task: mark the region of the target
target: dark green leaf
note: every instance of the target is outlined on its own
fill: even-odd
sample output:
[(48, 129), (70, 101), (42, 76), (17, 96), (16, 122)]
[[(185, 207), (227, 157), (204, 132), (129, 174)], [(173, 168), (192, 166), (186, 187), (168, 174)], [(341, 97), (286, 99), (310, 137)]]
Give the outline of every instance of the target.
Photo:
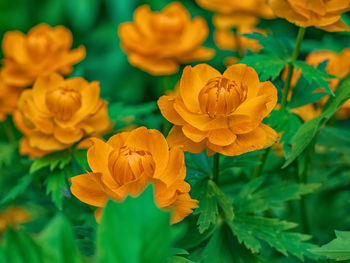
[(20, 178), (19, 182), (9, 191), (3, 199), (1, 199), (1, 203), (4, 203), (15, 198), (24, 192), (30, 184), (31, 183), (34, 176), (34, 174), (29, 173)]
[(72, 159), (72, 155), (70, 151), (68, 150), (63, 150), (65, 151), (60, 151), (56, 152), (46, 155), (43, 157), (35, 159), (35, 160), (31, 166), (30, 171), (30, 173), (34, 173), (39, 170), (45, 167), (49, 167), (51, 172), (52, 171), (57, 167), (59, 167), (59, 169), (63, 169)]
[(61, 171), (55, 171), (48, 174), (45, 181), (46, 187), (46, 193), (47, 195), (51, 195), (51, 199), (54, 204), (60, 209), (62, 209), (62, 203), (64, 196), (65, 195), (69, 194), (67, 187), (65, 172), (64, 170), (59, 170)]
[(13, 159), (15, 151), (14, 147), (10, 144), (8, 143), (0, 142), (0, 168), (1, 168), (5, 166), (9, 166), (11, 163)]

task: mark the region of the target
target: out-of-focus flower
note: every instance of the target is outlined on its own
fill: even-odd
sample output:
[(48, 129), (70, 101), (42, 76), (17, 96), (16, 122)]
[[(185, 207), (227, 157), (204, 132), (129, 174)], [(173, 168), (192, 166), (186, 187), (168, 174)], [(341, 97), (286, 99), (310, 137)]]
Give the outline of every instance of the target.
[(290, 22), (295, 24), (301, 27), (308, 27), (312, 26), (328, 31), (332, 32), (341, 31), (347, 31), (349, 30), (346, 25), (341, 19), (341, 14), (346, 12), (350, 10), (350, 0), (311, 0), (307, 1), (303, 0), (269, 0), (269, 4), (277, 16), (286, 19)]
[(14, 112), (17, 106), (18, 99), (23, 88), (7, 85), (1, 76), (1, 71), (0, 74), (0, 121), (2, 121), (6, 119), (6, 117)]
[[(329, 50), (321, 51), (317, 51), (312, 53), (308, 55), (305, 61), (306, 63), (315, 67), (318, 67), (322, 62), (327, 61), (327, 64), (325, 70), (328, 74), (338, 77), (339, 78), (333, 78), (329, 80), (330, 88), (331, 90), (335, 91), (339, 84), (341, 80), (347, 76), (350, 72), (350, 49), (345, 49), (339, 54)], [(329, 96), (325, 96), (317, 103), (313, 105), (306, 105), (299, 108), (293, 109), (292, 111), (297, 114), (305, 121), (311, 120), (321, 114), (323, 106), (326, 103)], [(339, 119), (347, 118), (350, 114), (350, 100), (348, 100), (338, 111), (336, 115)], [(294, 70), (293, 77), (291, 83), (292, 87), (294, 87), (299, 79), (302, 72)], [(283, 78), (286, 78), (286, 71), (284, 71)], [(319, 90), (314, 91), (318, 92)]]
[(9, 226), (13, 227), (11, 228), (18, 227), (19, 224), (24, 223), (30, 221), (31, 218), (29, 214), (25, 209), (21, 207), (14, 206), (9, 208), (4, 211), (0, 212), (0, 236), (4, 233), (6, 232), (8, 226)]
[(154, 183), (154, 188), (155, 202), (160, 208), (167, 209), (173, 209), (172, 219), (172, 223), (176, 223), (180, 221), (192, 212), (192, 209), (197, 207), (197, 201), (192, 199), (189, 194), (190, 189), (190, 185), (184, 181), (186, 174), (186, 169), (183, 152), (179, 147), (175, 147), (170, 150), (164, 136), (158, 131), (141, 127), (129, 132), (125, 132), (114, 135), (107, 142), (97, 139), (93, 139), (94, 145), (89, 148), (87, 158), (92, 172), (76, 176), (71, 179), (72, 183), (71, 190), (74, 195), (83, 202), (99, 207), (104, 207), (108, 196), (118, 202), (124, 200), (127, 195), (138, 196), (150, 183)]
[(235, 50), (239, 49), (244, 52), (248, 50), (255, 52), (260, 51), (262, 47), (257, 40), (248, 38), (242, 34), (250, 34), (256, 32), (260, 33), (265, 34), (265, 32), (256, 28), (238, 28), (236, 32), (230, 30), (224, 29), (216, 29), (214, 33), (214, 39), (217, 46), (222, 49), (231, 50)]
[(204, 8), (215, 12), (216, 13), (213, 19), (214, 25), (218, 28), (223, 29), (245, 27), (250, 27), (255, 26), (259, 21), (259, 17), (263, 18), (270, 19), (274, 18), (274, 13), (265, 0), (247, 0), (243, 1), (231, 0), (195, 0), (199, 5)]
[(181, 145), (186, 152), (198, 153), (207, 148), (208, 156), (217, 152), (227, 155), (238, 155), (270, 146), (275, 140), (277, 135), (275, 131), (261, 121), (270, 113), (277, 103), (277, 91), (275, 87), (270, 81), (260, 82), (259, 78), (254, 69), (243, 64), (238, 64), (231, 66), (222, 74), (213, 68), (205, 64), (201, 64), (194, 67), (187, 66), (184, 70), (180, 83), (180, 96), (163, 96), (157, 101), (162, 114), (167, 120), (175, 125), (170, 132), (167, 139), (170, 146)]
[(32, 157), (41, 156), (50, 152), (64, 149), (69, 147), (78, 142), (86, 136), (93, 136), (100, 135), (109, 130), (111, 126), (107, 111), (107, 102), (100, 99), (99, 95), (100, 91), (99, 82), (93, 82), (89, 83), (82, 78), (77, 77), (64, 80), (63, 77), (56, 73), (48, 73), (40, 76), (35, 83), (32, 89), (28, 89), (23, 91), (19, 100), (18, 109), (14, 115), (14, 120), (16, 125), (25, 136), (21, 141), (20, 150), (21, 154), (27, 154)]
[(121, 40), (121, 45), (126, 54), (127, 52), (129, 63), (153, 75), (169, 75), (177, 72), (181, 63), (187, 63), (195, 61), (211, 59), (215, 54), (214, 50), (202, 47), (201, 45), (208, 36), (208, 27), (204, 19), (200, 17), (196, 17), (191, 20), (190, 14), (180, 2), (173, 2), (166, 7), (160, 12), (152, 12), (148, 6), (144, 5), (137, 8), (134, 14), (134, 22), (123, 23), (119, 28), (119, 36)]
[(26, 35), (18, 31), (11, 31), (6, 33), (2, 42), (2, 48), (4, 54), (2, 76), (6, 83), (12, 86), (16, 86), (23, 87), (32, 85), (38, 76), (45, 71), (53, 71), (65, 75), (70, 74), (73, 70), (72, 66), (82, 60), (85, 56), (85, 48), (81, 46), (79, 48), (72, 50), (72, 35), (70, 31), (63, 26), (51, 27), (46, 24), (40, 24), (30, 30), (28, 34)]

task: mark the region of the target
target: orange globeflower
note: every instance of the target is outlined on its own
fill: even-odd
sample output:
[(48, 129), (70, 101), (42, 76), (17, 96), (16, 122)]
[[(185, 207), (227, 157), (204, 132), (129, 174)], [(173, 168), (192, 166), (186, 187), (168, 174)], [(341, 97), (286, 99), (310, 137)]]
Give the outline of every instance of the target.
[(350, 10), (350, 0), (311, 0), (307, 1), (303, 0), (269, 0), (269, 4), (277, 16), (286, 19), (290, 22), (295, 24), (301, 27), (308, 27), (312, 26), (328, 31), (332, 32), (343, 31), (348, 31), (346, 24), (342, 22), (341, 18), (341, 14), (346, 12)]
[(88, 204), (99, 207), (104, 207), (108, 197), (112, 198), (116, 201), (121, 201), (125, 199), (127, 195), (138, 196), (152, 181), (154, 184), (155, 203), (161, 208), (166, 209), (173, 209), (172, 223), (176, 223), (180, 221), (192, 212), (192, 209), (197, 207), (197, 201), (192, 199), (189, 194), (190, 189), (190, 185), (184, 181), (186, 174), (186, 170), (183, 152), (177, 146), (170, 150), (164, 137), (159, 131), (141, 127), (132, 131), (120, 133), (113, 136), (106, 142), (95, 138), (91, 140), (95, 143), (89, 148), (87, 156), (89, 165), (92, 171), (71, 178), (72, 183), (71, 190), (72, 194), (82, 201)]
[(52, 71), (67, 75), (73, 71), (72, 65), (77, 63), (85, 57), (85, 48), (81, 46), (75, 50), (71, 50), (72, 44), (72, 35), (70, 31), (63, 26), (51, 27), (46, 24), (40, 24), (30, 30), (28, 34), (26, 35), (18, 31), (7, 32), (4, 37), (2, 44), (4, 58), (2, 62), (3, 66), (3, 78), (10, 85), (22, 87), (32, 85), (38, 76), (45, 71)]
[(222, 74), (213, 68), (205, 64), (201, 64), (194, 67), (187, 66), (184, 70), (180, 83), (180, 96), (162, 96), (158, 101), (158, 105), (163, 115), (167, 120), (175, 125), (170, 132), (167, 139), (170, 146), (182, 145), (185, 151), (198, 153), (207, 148), (207, 154), (211, 155), (216, 152), (232, 156), (261, 149), (270, 146), (275, 140), (277, 136), (276, 132), (268, 126), (260, 122), (270, 113), (277, 103), (277, 90), (270, 81), (260, 82), (257, 74), (254, 69), (243, 64), (232, 65)]
[(208, 36), (208, 26), (203, 18), (197, 17), (192, 20), (189, 13), (181, 3), (177, 2), (173, 2), (160, 12), (152, 12), (148, 6), (144, 5), (137, 8), (134, 14), (134, 22), (123, 23), (119, 28), (119, 36), (121, 40), (121, 45), (126, 54), (127, 52), (129, 63), (153, 75), (169, 75), (177, 72), (179, 68), (179, 63), (188, 63), (194, 61), (211, 59), (215, 53), (213, 50), (200, 46)]
[(6, 119), (7, 115), (12, 114), (16, 108), (18, 99), (22, 90), (22, 88), (11, 86), (10, 86), (4, 82), (3, 78), (1, 76), (1, 71), (0, 73), (0, 121), (2, 121)]
[(20, 150), (22, 154), (29, 154), (31, 157), (40, 156), (50, 152), (65, 149), (78, 142), (86, 136), (102, 134), (110, 129), (110, 121), (107, 112), (107, 102), (100, 99), (99, 95), (100, 91), (99, 82), (93, 82), (89, 83), (82, 78), (77, 77), (64, 80), (62, 76), (56, 73), (47, 73), (39, 77), (32, 88), (23, 91), (19, 100), (18, 109), (14, 115), (14, 120), (16, 125), (25, 136), (21, 141)]

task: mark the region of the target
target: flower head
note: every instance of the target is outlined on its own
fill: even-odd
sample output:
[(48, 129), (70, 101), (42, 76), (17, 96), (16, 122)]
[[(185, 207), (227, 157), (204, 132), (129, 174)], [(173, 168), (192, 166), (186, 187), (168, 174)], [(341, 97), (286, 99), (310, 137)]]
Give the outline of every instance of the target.
[(190, 188), (189, 184), (184, 181), (186, 174), (186, 170), (183, 151), (176, 147), (170, 150), (164, 137), (158, 130), (150, 130), (142, 127), (129, 132), (125, 132), (114, 135), (107, 142), (97, 139), (92, 139), (94, 144), (88, 151), (88, 161), (92, 172), (76, 176), (71, 179), (72, 183), (71, 190), (74, 195), (83, 202), (99, 207), (104, 207), (107, 198), (110, 197), (117, 201), (122, 201), (127, 195), (138, 196), (152, 181), (155, 186), (155, 199), (156, 203), (160, 208), (167, 209), (172, 208), (174, 211), (172, 217), (172, 223), (178, 222), (191, 213), (193, 208), (197, 207), (197, 201), (192, 199), (189, 194)]
[(211, 59), (214, 55), (214, 51), (201, 46), (207, 37), (208, 33), (208, 26), (203, 18), (197, 17), (191, 20), (190, 15), (183, 5), (178, 2), (173, 2), (160, 12), (152, 12), (148, 6), (144, 5), (137, 8), (134, 14), (134, 22), (129, 22), (122, 24), (119, 28), (119, 33), (122, 48), (128, 55), (128, 59), (131, 64), (153, 75), (169, 75), (177, 72), (179, 68), (179, 63), (186, 63), (194, 61)]
[(14, 118), (16, 126), (20, 129), (25, 136), (21, 142), (21, 153), (33, 156), (40, 156), (50, 152), (65, 149), (78, 142), (86, 136), (97, 135), (102, 134), (110, 129), (110, 121), (107, 112), (107, 102), (100, 99), (99, 95), (100, 91), (99, 82), (93, 82), (89, 83), (82, 78), (77, 77), (64, 80), (63, 77), (56, 73), (48, 73), (40, 76), (35, 83), (32, 89), (24, 90), (19, 100), (18, 109), (15, 113)]
[(341, 18), (341, 14), (346, 12), (350, 10), (350, 0), (311, 0), (307, 1), (303, 0), (269, 0), (269, 4), (277, 16), (286, 19), (290, 22), (295, 24), (301, 27), (307, 27), (314, 26), (324, 30), (332, 32), (341, 31), (348, 31), (346, 24), (342, 22)]
[(30, 30), (28, 34), (26, 35), (18, 31), (11, 31), (6, 33), (3, 40), (2, 45), (4, 55), (3, 64), (3, 79), (10, 85), (22, 87), (32, 85), (38, 76), (45, 71), (53, 71), (65, 75), (70, 74), (73, 70), (72, 66), (82, 60), (85, 56), (85, 48), (81, 46), (77, 49), (71, 50), (72, 44), (72, 35), (69, 30), (62, 26), (52, 27), (46, 24), (40, 24)]
[(261, 121), (270, 113), (277, 103), (277, 90), (270, 81), (260, 82), (257, 74), (254, 69), (242, 64), (238, 64), (231, 66), (222, 74), (213, 68), (205, 64), (201, 64), (194, 67), (187, 66), (184, 70), (180, 83), (180, 96), (162, 96), (158, 101), (158, 105), (164, 117), (175, 125), (170, 132), (167, 139), (170, 146), (181, 145), (185, 151), (198, 153), (207, 148), (208, 156), (217, 152), (227, 155), (239, 155), (244, 153), (261, 149), (272, 144), (276, 138), (276, 132)]
[(4, 233), (6, 232), (8, 226), (14, 227), (18, 227), (19, 224), (24, 223), (30, 221), (30, 217), (29, 213), (25, 209), (21, 207), (13, 206), (14, 207), (10, 207), (5, 210), (0, 212), (0, 236)]

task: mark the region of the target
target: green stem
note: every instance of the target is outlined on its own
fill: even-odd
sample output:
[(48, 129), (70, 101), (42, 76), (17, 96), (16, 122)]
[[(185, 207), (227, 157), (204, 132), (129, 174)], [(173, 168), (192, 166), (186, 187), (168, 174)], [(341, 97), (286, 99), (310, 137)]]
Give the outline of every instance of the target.
[[(288, 96), (291, 85), (291, 83), (293, 75), (293, 70), (294, 68), (291, 62), (288, 64), (288, 68), (287, 77), (282, 91), (281, 108), (282, 109), (284, 109), (286, 107), (288, 100)], [(307, 28), (300, 27), (298, 33), (296, 44), (294, 49), (292, 57), (292, 61), (294, 61), (298, 59), (299, 54), (302, 41), (305, 35), (306, 29)]]
[(265, 150), (265, 152), (260, 155), (258, 161), (261, 163), (257, 166), (256, 166), (253, 172), (252, 179), (260, 177), (261, 174), (266, 161), (268, 155), (270, 150), (270, 148), (269, 148)]
[[(309, 222), (307, 214), (307, 207), (306, 198), (303, 194), (300, 199), (300, 213), (303, 231), (305, 234), (309, 234), (310, 232)], [(308, 180), (307, 181), (308, 166), (308, 162), (307, 160), (304, 164), (304, 171), (299, 179), (299, 182), (305, 184), (306, 184)]]
[(5, 133), (9, 141), (12, 145), (12, 146), (16, 147), (16, 139), (13, 131), (11, 122), (9, 117), (8, 116), (4, 122), (4, 127)]
[(217, 153), (213, 156), (213, 180), (218, 186), (219, 180), (219, 163), (220, 155), (221, 154)]

